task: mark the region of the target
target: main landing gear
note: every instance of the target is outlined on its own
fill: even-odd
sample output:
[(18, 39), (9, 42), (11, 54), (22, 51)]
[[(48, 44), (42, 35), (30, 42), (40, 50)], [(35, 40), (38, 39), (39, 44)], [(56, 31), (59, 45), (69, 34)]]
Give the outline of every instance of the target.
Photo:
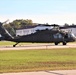
[[(66, 45), (68, 43), (65, 41), (61, 43), (64, 45)], [(55, 42), (55, 45), (58, 45), (59, 43), (60, 42)]]
[(66, 45), (67, 44), (65, 40), (63, 43), (63, 45)]

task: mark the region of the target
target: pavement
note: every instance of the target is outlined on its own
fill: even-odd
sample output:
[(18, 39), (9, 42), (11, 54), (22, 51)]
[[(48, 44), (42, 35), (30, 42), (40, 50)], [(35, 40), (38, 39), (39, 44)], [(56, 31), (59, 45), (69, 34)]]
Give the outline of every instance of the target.
[(1, 75), (76, 75), (76, 70), (61, 70), (57, 71), (43, 71), (31, 72), (27, 72), (15, 73), (4, 73), (0, 74)]
[(51, 44), (33, 44), (29, 45), (31, 44), (27, 45), (19, 45), (15, 47), (10, 46), (6, 45), (8, 46), (0, 46), (0, 50), (22, 50), (35, 49), (49, 49), (62, 48), (76, 48), (76, 43), (71, 44), (67, 43), (69, 44), (65, 45), (60, 44), (56, 46), (57, 45)]

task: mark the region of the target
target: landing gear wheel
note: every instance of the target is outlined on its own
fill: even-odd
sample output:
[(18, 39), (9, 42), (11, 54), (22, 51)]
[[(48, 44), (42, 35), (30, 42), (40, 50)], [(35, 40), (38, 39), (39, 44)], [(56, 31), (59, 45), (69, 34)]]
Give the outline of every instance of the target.
[(17, 47), (15, 46), (20, 42), (18, 42), (14, 45), (13, 46), (13, 47)]
[(64, 42), (63, 41), (63, 45), (66, 45), (68, 43)]
[(55, 45), (58, 45), (58, 42), (55, 42)]
[(14, 48), (16, 45), (13, 45)]

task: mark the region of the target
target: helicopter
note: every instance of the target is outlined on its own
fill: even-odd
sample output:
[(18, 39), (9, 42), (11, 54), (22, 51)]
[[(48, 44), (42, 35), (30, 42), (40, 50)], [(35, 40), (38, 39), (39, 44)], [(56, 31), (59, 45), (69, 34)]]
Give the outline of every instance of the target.
[(69, 42), (74, 42), (76, 39), (76, 38), (73, 33), (63, 31), (58, 27), (60, 26), (53, 24), (55, 25), (48, 25), (40, 24), (36, 26), (32, 27), (33, 31), (33, 32), (30, 33), (25, 35), (13, 37), (6, 29), (3, 24), (3, 23), (0, 22), (0, 33), (2, 37), (1, 38), (3, 39), (0, 39), (1, 40), (3, 40), (15, 42), (17, 43), (12, 46), (15, 47), (16, 47), (17, 44), (22, 42), (26, 42), (29, 43), (27, 42), (38, 43), (54, 43), (55, 45), (59, 45), (57, 44), (62, 43), (64, 45), (65, 45)]

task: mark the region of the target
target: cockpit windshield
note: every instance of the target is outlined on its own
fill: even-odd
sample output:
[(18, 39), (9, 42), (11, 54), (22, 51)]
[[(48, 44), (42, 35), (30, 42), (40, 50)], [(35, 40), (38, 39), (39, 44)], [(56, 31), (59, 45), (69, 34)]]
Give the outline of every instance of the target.
[(71, 32), (71, 36), (75, 38), (76, 38), (76, 36), (72, 33)]
[(69, 39), (70, 37), (75, 38), (76, 38), (76, 37), (73, 33), (69, 33), (68, 35)]

